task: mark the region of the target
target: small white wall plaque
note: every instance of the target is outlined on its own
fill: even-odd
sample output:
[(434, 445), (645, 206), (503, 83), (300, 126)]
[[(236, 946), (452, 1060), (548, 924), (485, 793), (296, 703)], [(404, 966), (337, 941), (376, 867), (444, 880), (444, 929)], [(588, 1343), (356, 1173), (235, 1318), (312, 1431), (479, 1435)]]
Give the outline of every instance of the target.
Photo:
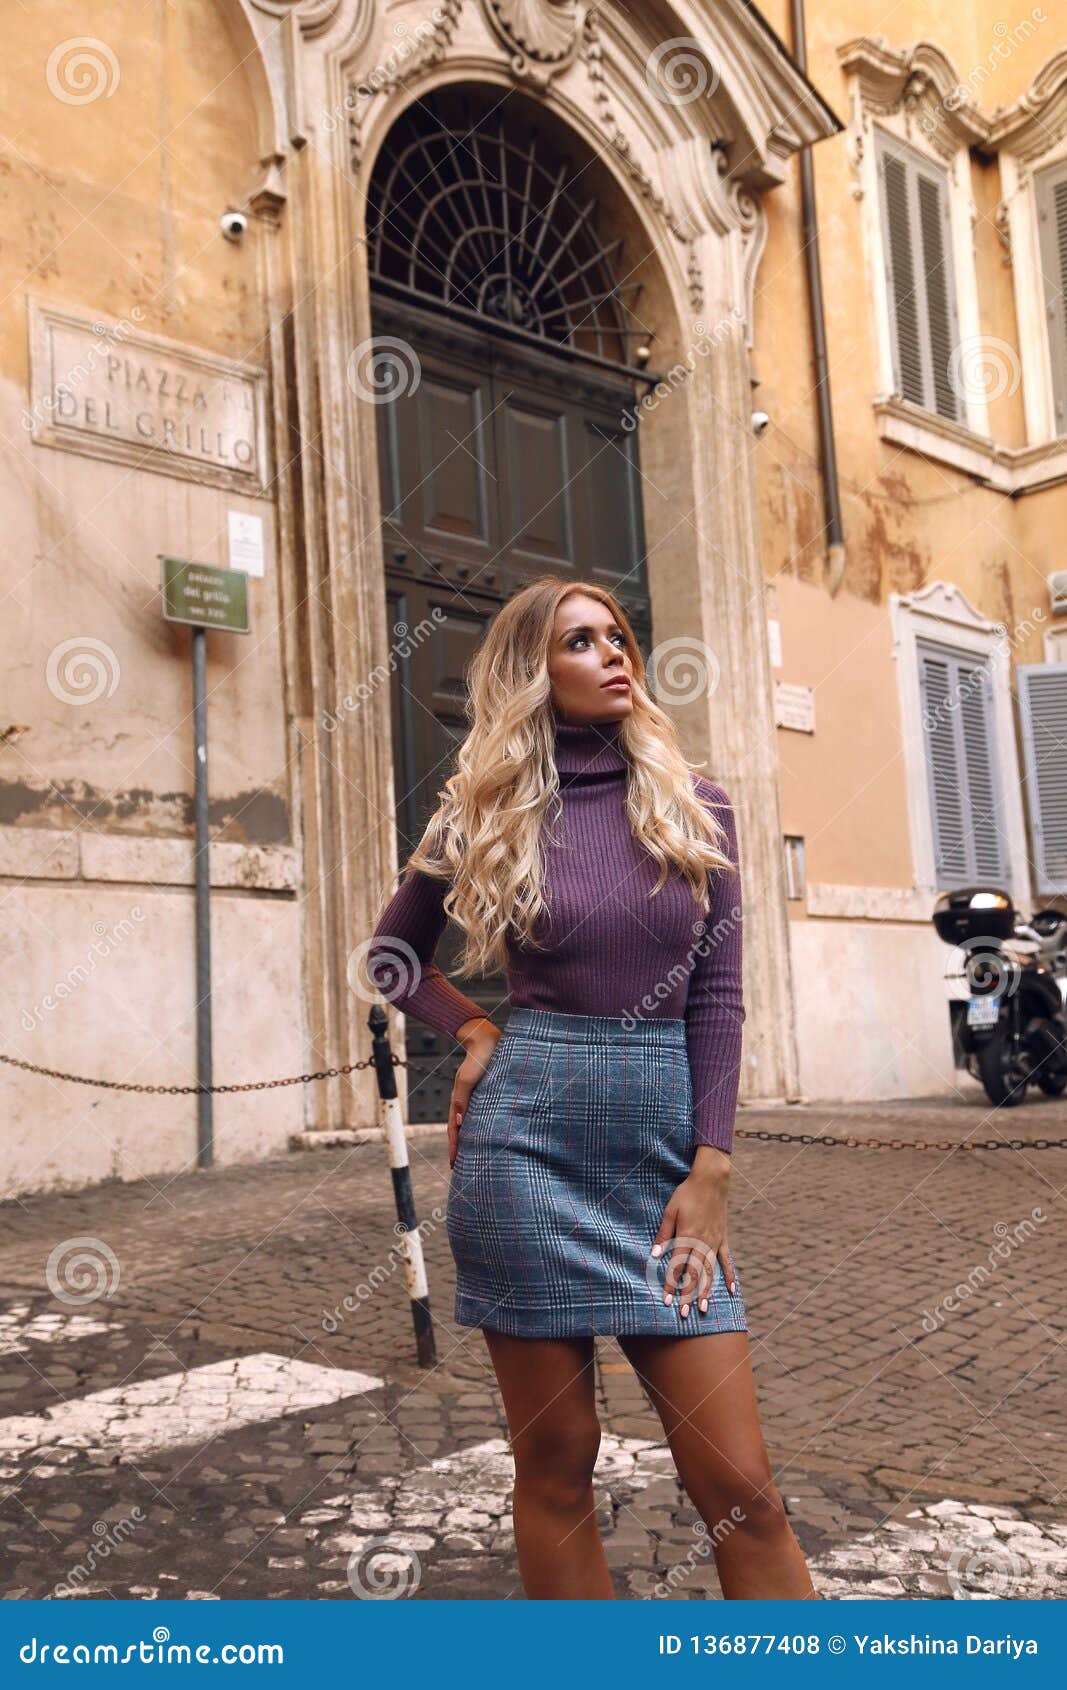
[(263, 518), (257, 514), (228, 510), (229, 567), (254, 576), (263, 577), (265, 573), (264, 539)]
[(814, 689), (809, 686), (791, 684), (779, 681), (775, 685), (774, 703), (775, 707), (775, 721), (777, 726), (798, 731), (813, 733), (815, 729)]

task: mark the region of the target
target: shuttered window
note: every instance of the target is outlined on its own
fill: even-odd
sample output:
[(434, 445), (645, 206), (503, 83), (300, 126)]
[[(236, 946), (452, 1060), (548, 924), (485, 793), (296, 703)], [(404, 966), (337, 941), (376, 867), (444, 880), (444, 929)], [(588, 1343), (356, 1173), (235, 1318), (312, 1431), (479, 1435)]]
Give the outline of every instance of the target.
[(959, 339), (949, 220), (948, 178), (945, 171), (878, 127), (876, 145), (885, 268), (896, 388), (905, 399), (951, 420), (965, 420), (953, 377), (952, 358)]
[(1026, 772), (1026, 784), (1038, 893), (1047, 895), (1067, 893), (1067, 662), (1019, 666), (1017, 672), (1019, 687), (1019, 707)]
[(1039, 241), (1057, 434), (1067, 434), (1067, 161), (1035, 174), (1034, 178), (1039, 229)]
[(995, 748), (991, 667), (986, 660), (920, 639), (916, 644), (934, 851), (935, 875), (939, 890), (979, 882), (1002, 883), (1008, 870), (1003, 837), (1002, 804)]

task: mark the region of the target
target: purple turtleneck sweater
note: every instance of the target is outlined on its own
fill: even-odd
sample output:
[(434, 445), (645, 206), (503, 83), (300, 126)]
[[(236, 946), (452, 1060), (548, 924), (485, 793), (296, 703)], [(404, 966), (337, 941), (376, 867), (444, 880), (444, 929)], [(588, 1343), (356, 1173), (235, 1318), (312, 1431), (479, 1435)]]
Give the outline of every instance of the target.
[[(550, 911), (536, 931), (550, 946), (542, 952), (517, 947), (509, 937), (507, 980), (510, 1006), (619, 1018), (685, 1018), (697, 1142), (731, 1152), (739, 1079), (742, 1030), (742, 919), (735, 819), (724, 789), (693, 774), (697, 795), (725, 826), (735, 870), (710, 872), (711, 905), (705, 916), (682, 877), (673, 872), (659, 893), (649, 899), (658, 865), (630, 832), (624, 807), (628, 761), (620, 742), (620, 722), (581, 726), (559, 722), (555, 745), (563, 811), (549, 830), (561, 842), (545, 844), (545, 895)], [(464, 1022), (485, 1012), (452, 984), (432, 960), (447, 919), (442, 907), (447, 885), (416, 870), (405, 878), (377, 922), (368, 958), (370, 976), (393, 1007), (454, 1038)]]

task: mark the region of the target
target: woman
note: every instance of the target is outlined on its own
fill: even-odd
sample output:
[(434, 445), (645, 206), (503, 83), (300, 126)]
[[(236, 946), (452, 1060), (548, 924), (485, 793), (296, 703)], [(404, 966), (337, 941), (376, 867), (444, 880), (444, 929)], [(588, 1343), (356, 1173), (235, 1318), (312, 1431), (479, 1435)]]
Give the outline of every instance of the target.
[[(394, 1005), (464, 1045), (450, 1100), (448, 1234), (457, 1269), (456, 1322), (482, 1328), (503, 1396), (515, 1466), (513, 1516), (519, 1565), (528, 1597), (611, 1598), (614, 1594), (595, 1515), (592, 1478), (601, 1435), (594, 1400), (594, 1335), (615, 1335), (659, 1413), (682, 1483), (707, 1526), (727, 1598), (811, 1598), (816, 1594), (771, 1475), (757, 1415), (741, 1286), (728, 1246), (726, 1217), (742, 1026), (740, 890), (734, 816), (725, 791), (690, 772), (668, 718), (646, 691), (642, 658), (622, 609), (600, 586), (545, 577), (526, 586), (499, 611), (470, 667), (472, 726), (403, 882), (378, 921), (367, 964), (377, 987)], [(488, 975), (506, 966), (511, 1012), (503, 1034), (432, 962), (449, 915), (467, 935), (459, 973)]]

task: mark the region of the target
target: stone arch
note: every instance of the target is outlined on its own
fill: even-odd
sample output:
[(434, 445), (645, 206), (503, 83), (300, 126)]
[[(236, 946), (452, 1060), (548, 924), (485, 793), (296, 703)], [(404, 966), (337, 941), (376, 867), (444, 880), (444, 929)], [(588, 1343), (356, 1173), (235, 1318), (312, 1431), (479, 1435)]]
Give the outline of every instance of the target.
[[(388, 668), (389, 636), (376, 533), (380, 522), (376, 418), (345, 391), (346, 358), (373, 335), (364, 224), (366, 183), (379, 148), (403, 107), (435, 87), (467, 81), (526, 92), (599, 157), (631, 236), (647, 254), (649, 297), (659, 305), (655, 359), (669, 377), (640, 416), (642, 467), (658, 491), (644, 500), (655, 643), (688, 650), (709, 667), (709, 686), (675, 710), (687, 752), (726, 786), (735, 803), (749, 902), (761, 908), (746, 945), (747, 1031), (742, 1096), (796, 1095), (788, 926), (780, 872), (777, 770), (751, 455), (750, 303), (764, 227), (759, 194), (783, 178), (792, 151), (841, 127), (759, 15), (742, 0), (660, 4), (641, 10), (560, 0), (439, 0), (431, 14), (411, 5), (402, 49), (390, 33), (398, 14), (360, 0), (308, 0), (291, 8), (289, 124), (308, 142), (298, 158), (302, 217), (293, 250), (297, 361), (306, 369), (307, 431), (316, 439), (316, 461), (305, 468), (301, 526), (328, 615), (352, 635), (312, 660), (315, 708)], [(324, 999), (320, 1054), (339, 1064), (366, 1048), (365, 1006), (346, 992), (342, 935), (367, 935), (395, 865), (388, 689), (380, 690), (316, 763), (315, 813), (327, 820), (312, 875), (331, 880), (339, 912), (322, 926), (314, 972)], [(658, 47), (679, 42), (696, 48), (693, 64), (715, 84), (691, 99), (657, 94), (648, 63)], [(339, 1125), (350, 1102), (339, 1089), (317, 1125)], [(251, 7), (285, 9), (284, 0), (246, 0)], [(370, 1118), (371, 1087), (359, 1113)]]
[(215, 0), (235, 47), (236, 60), (251, 92), (255, 119), (255, 151), (264, 170), (282, 159), (289, 142), (286, 121), (286, 85), (277, 50), (278, 15), (289, 11), (288, 7), (263, 0)]

